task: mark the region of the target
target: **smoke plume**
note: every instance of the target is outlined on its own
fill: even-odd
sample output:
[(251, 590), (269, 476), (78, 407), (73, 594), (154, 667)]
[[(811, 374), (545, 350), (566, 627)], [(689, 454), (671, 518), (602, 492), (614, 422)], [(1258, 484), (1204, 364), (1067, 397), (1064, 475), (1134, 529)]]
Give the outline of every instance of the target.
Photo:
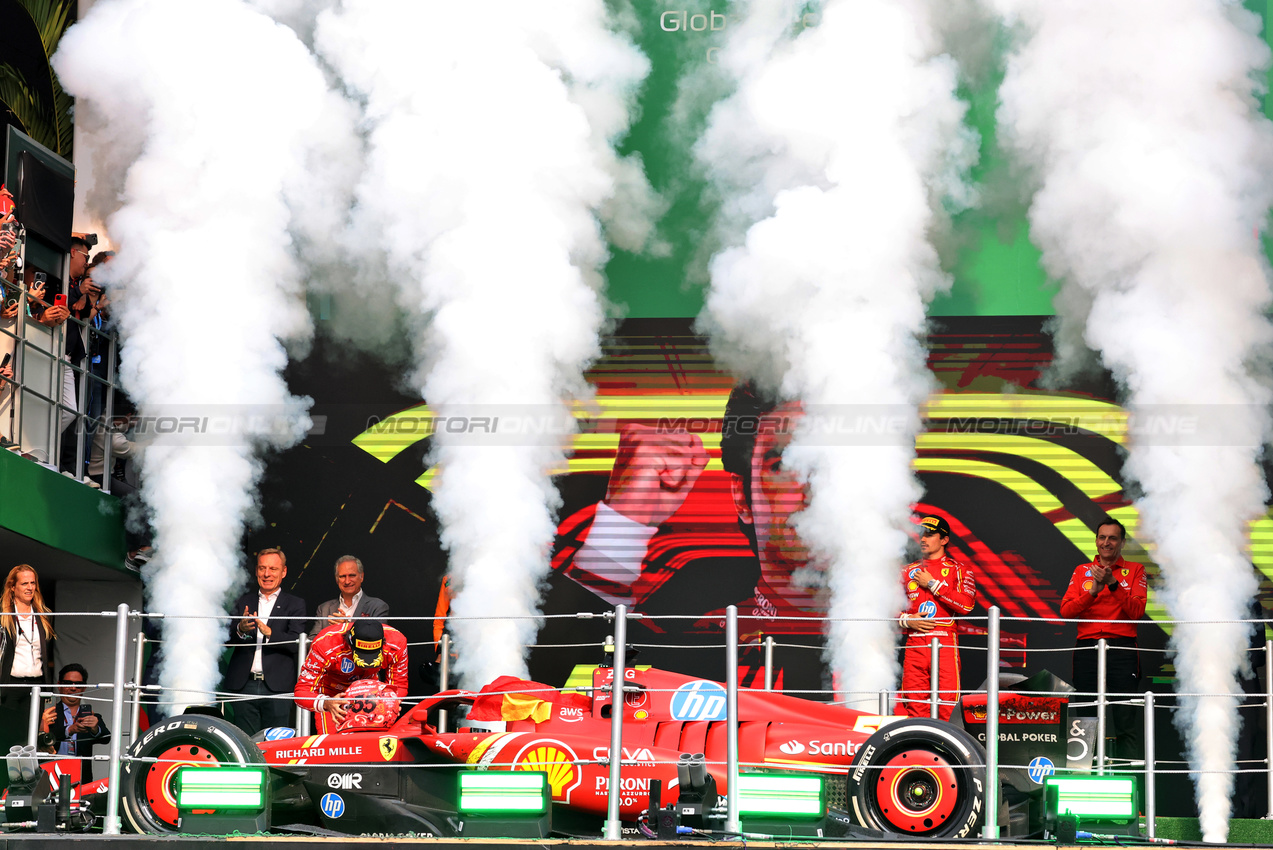
[[(439, 417), (501, 417), (495, 438), (442, 432), (434, 436), (431, 461), (441, 466), (432, 501), (450, 557), (458, 672), (465, 686), (480, 685), (501, 674), (526, 674), (524, 645), (533, 642), (558, 500), (547, 471), (561, 462), (572, 421), (565, 400), (585, 392), (581, 370), (598, 352), (598, 333), (605, 316), (597, 288), (607, 251), (599, 217), (606, 219), (612, 241), (638, 248), (653, 232), (644, 216), (618, 216), (616, 202), (636, 197), (639, 209), (657, 209), (637, 163), (616, 157), (611, 143), (627, 129), (633, 92), (647, 71), (647, 61), (628, 40), (609, 31), (603, 0), (573, 0), (545, 8), (513, 0), (485, 5), (481, 17), (463, 4), (411, 0), (346, 0), (317, 19), (316, 42), (321, 55), (363, 102), (368, 147), (366, 172), (358, 187), (354, 235), (385, 250), (400, 305), (416, 324), (417, 389)], [(505, 438), (519, 416), (556, 420), (555, 435)]]
[[(696, 151), (722, 195), (726, 229), (747, 230), (741, 243), (718, 254), (711, 263), (712, 284), (703, 320), (717, 355), (734, 370), (805, 404), (806, 418), (782, 461), (807, 483), (811, 503), (796, 519), (799, 534), (831, 591), (827, 656), (841, 690), (859, 697), (896, 686), (893, 619), (904, 605), (900, 574), (912, 504), (922, 492), (910, 469), (921, 404), (931, 387), (921, 343), (926, 301), (948, 284), (928, 237), (945, 199), (956, 205), (970, 200), (961, 176), (976, 158), (976, 136), (962, 124), (966, 106), (957, 99), (955, 63), (938, 54), (927, 3), (919, 0), (844, 0), (824, 4), (820, 24), (805, 27), (801, 2), (747, 4), (741, 22), (732, 27), (719, 61), (736, 82), (736, 92), (716, 107)], [(868, 445), (817, 433), (836, 417), (861, 415), (894, 423), (888, 432)]]
[(1236, 672), (1244, 663), (1249, 627), (1220, 621), (1243, 618), (1257, 583), (1244, 552), (1246, 521), (1262, 512), (1266, 490), (1256, 459), (1267, 434), (1268, 383), (1255, 363), (1273, 339), (1265, 314), (1270, 302), (1267, 269), (1256, 234), (1273, 199), (1273, 131), (1258, 111), (1255, 73), (1269, 67), (1269, 50), (1258, 37), (1259, 20), (1238, 3), (1221, 0), (1161, 0), (1148, 8), (1142, 3), (1076, 0), (999, 0), (999, 6), (1022, 31), (1001, 89), (1000, 127), (1011, 152), (1032, 169), (1039, 185), (1029, 217), (1048, 272), (1064, 286), (1057, 309), (1080, 308), (1061, 322), (1084, 329), (1084, 339), (1126, 388), (1133, 417), (1180, 416), (1188, 404), (1224, 423), (1186, 445), (1134, 430), (1125, 471), (1141, 486), (1141, 532), (1156, 545), (1167, 609), (1171, 617), (1214, 622), (1176, 625), (1171, 639), (1182, 695), (1177, 722), (1187, 742), (1205, 841), (1226, 839), (1238, 726)]
[(226, 598), (240, 577), (240, 541), (245, 518), (253, 509), (262, 449), (289, 445), (305, 433), (307, 403), (290, 395), (279, 374), (288, 360), (282, 342), (309, 334), (297, 263), (289, 236), (289, 193), (304, 186), (306, 149), (312, 129), (330, 106), (322, 72), (296, 36), (240, 0), (207, 0), (198, 4), (156, 0), (100, 0), (63, 40), (53, 65), (64, 85), (77, 99), (77, 118), (95, 158), (94, 212), (104, 217), (120, 253), (110, 265), (112, 309), (123, 340), (122, 382), (145, 416), (235, 417), (236, 432), (223, 438), (157, 442), (144, 453), (144, 497), (152, 512), (156, 551), (149, 591), (154, 608), (167, 615), (163, 637), (181, 651), (166, 653), (160, 681), (178, 703), (207, 702), (217, 683)]

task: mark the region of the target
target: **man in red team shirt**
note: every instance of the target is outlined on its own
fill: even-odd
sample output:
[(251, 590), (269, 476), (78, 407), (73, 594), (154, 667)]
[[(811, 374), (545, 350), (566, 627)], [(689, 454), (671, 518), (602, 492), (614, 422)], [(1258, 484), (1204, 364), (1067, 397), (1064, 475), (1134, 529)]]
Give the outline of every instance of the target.
[(329, 627), (320, 633), (314, 640), (295, 687), (294, 696), (297, 706), (315, 713), (317, 732), (322, 733), (336, 732), (346, 717), (349, 700), (341, 696), (355, 680), (376, 679), (382, 682), (401, 699), (408, 694), (407, 640), (401, 632), (372, 618), (360, 617), (351, 622)]
[(948, 556), (946, 550), (951, 534), (945, 518), (925, 515), (921, 521), (920, 549), (924, 558), (905, 567), (902, 576), (909, 602), (908, 609), (898, 618), (906, 639), (901, 692), (898, 709), (902, 714), (920, 717), (930, 716), (931, 660), (931, 638), (939, 638), (939, 719), (949, 721), (958, 697), (960, 678), (957, 630), (953, 617), (970, 614), (976, 603), (975, 579), (971, 568)]
[[(1097, 559), (1076, 568), (1062, 601), (1060, 611), (1062, 618), (1085, 620), (1078, 625), (1076, 651), (1073, 657), (1073, 683), (1081, 694), (1094, 694), (1097, 689), (1097, 640), (1104, 638), (1107, 642), (1106, 689), (1108, 693), (1128, 694), (1139, 693), (1140, 677), (1136, 623), (1111, 621), (1136, 621), (1144, 615), (1147, 599), (1147, 584), (1143, 565), (1122, 560), (1121, 554), (1125, 541), (1125, 527), (1119, 522), (1107, 516), (1098, 525), (1096, 537)], [(1141, 757), (1140, 709), (1129, 705), (1109, 706), (1107, 736), (1115, 738), (1114, 756), (1133, 759)], [(1075, 709), (1075, 714), (1094, 715), (1094, 708)]]

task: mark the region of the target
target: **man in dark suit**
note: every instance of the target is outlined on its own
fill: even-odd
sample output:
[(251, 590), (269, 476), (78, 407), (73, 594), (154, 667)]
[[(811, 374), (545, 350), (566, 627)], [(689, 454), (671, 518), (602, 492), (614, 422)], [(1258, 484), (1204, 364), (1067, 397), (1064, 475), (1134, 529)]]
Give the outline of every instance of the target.
[(71, 663), (64, 666), (59, 673), (58, 681), (61, 698), (55, 705), (54, 717), (49, 730), (59, 755), (80, 757), (81, 782), (91, 782), (93, 775), (93, 746), (110, 744), (111, 734), (100, 714), (92, 713), (92, 707), (81, 701), (88, 675), (86, 669), (78, 663)]
[(310, 638), (316, 637), (320, 631), (333, 625), (337, 625), (356, 617), (386, 618), (390, 607), (381, 599), (366, 595), (362, 590), (364, 571), (362, 562), (356, 556), (346, 555), (337, 559), (335, 566), (335, 576), (340, 595), (335, 599), (324, 602), (318, 606), (315, 623), (310, 631)]
[(269, 727), (290, 725), (291, 695), (296, 681), (298, 668), (298, 639), (307, 625), (304, 600), (280, 590), (286, 574), (285, 555), (279, 548), (261, 550), (257, 555), (256, 575), (258, 590), (248, 592), (238, 598), (233, 605), (233, 613), (242, 618), (231, 622), (230, 643), (237, 644), (232, 653), (225, 678), (224, 690), (250, 697), (234, 703), (235, 723), (250, 735)]

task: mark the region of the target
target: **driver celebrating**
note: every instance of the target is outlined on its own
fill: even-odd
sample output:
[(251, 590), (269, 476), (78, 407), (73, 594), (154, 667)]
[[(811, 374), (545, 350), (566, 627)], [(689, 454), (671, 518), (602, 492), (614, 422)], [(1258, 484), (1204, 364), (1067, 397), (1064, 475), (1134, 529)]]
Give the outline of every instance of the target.
[(949, 721), (958, 695), (960, 680), (957, 627), (952, 617), (970, 614), (976, 602), (975, 579), (971, 568), (950, 557), (946, 550), (950, 537), (950, 527), (943, 517), (925, 516), (920, 520), (920, 547), (923, 559), (905, 567), (902, 576), (909, 604), (898, 620), (906, 639), (901, 691), (898, 710), (903, 715), (926, 717), (930, 714), (931, 638), (939, 638), (939, 719)]
[[(408, 694), (407, 640), (400, 631), (370, 618), (356, 618), (353, 623), (327, 628), (314, 640), (295, 687), (294, 697), (297, 705), (316, 714), (316, 732), (325, 734), (338, 731), (350, 717), (350, 700), (345, 694), (355, 682), (370, 680), (381, 683), (380, 691), (392, 705), (393, 720), (396, 716), (398, 702)], [(368, 694), (360, 692), (358, 702), (366, 704)]]

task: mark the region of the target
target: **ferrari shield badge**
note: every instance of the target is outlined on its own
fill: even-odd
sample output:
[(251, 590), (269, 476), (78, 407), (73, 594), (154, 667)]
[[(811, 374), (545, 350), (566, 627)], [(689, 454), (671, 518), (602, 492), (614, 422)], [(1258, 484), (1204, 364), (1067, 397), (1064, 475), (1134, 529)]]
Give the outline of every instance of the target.
[(397, 753), (399, 746), (399, 739), (395, 737), (381, 737), (379, 740), (379, 750), (385, 761), (391, 761)]

